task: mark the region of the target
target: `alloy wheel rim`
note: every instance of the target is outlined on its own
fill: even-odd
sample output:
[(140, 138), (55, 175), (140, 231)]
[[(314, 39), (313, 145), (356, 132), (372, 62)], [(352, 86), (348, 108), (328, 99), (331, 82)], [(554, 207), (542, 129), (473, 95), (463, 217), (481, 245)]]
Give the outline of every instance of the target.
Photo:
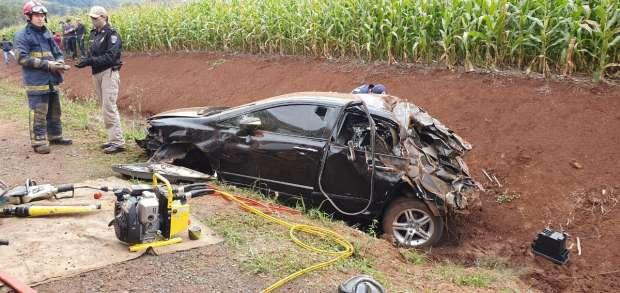
[(434, 224), (429, 214), (419, 209), (412, 208), (404, 210), (396, 216), (394, 221), (392, 224), (393, 234), (397, 243), (397, 244), (405, 246), (417, 246), (422, 245), (429, 241), (432, 238), (434, 229)]

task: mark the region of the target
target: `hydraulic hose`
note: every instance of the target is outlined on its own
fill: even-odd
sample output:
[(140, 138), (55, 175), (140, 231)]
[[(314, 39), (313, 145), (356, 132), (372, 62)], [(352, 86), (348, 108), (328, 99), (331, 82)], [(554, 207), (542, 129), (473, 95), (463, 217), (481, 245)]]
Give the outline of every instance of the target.
[(347, 212), (338, 207), (334, 201), (329, 196), (324, 190), (322, 184), (322, 176), (324, 171), (327, 158), (332, 141), (337, 132), (339, 123), (336, 123), (332, 129), (329, 140), (324, 148), (320, 171), (318, 177), (318, 186), (321, 193), (336, 210), (344, 215), (353, 216), (361, 214), (367, 211), (373, 202), (374, 188), (375, 164), (375, 148), (376, 126), (370, 114), (366, 104), (362, 101), (352, 101), (343, 106), (338, 116), (344, 118), (344, 113), (347, 108), (355, 103), (360, 103), (364, 112), (368, 118), (371, 130), (371, 173), (370, 192), (368, 204), (361, 210), (357, 212)]
[[(242, 208), (270, 221), (289, 228), (289, 234), (293, 242), (302, 247), (308, 250), (319, 253), (334, 256), (332, 259), (318, 263), (293, 273), (282, 279), (274, 283), (270, 286), (261, 292), (271, 292), (288, 282), (302, 275), (312, 271), (320, 269), (352, 255), (354, 250), (354, 246), (340, 235), (333, 231), (325, 228), (302, 224), (291, 223), (267, 214), (243, 202), (234, 195), (218, 190), (217, 192), (229, 200), (236, 201)], [(303, 242), (295, 234), (296, 231), (304, 232), (311, 234), (328, 238), (340, 245), (344, 249), (336, 251), (325, 250)]]

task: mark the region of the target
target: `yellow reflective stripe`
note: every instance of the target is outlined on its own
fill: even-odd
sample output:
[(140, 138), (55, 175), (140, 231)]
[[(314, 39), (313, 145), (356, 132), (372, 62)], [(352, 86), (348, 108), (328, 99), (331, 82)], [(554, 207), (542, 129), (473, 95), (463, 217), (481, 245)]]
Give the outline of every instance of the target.
[(37, 58), (48, 57), (53, 57), (53, 55), (51, 51), (43, 51), (41, 52), (30, 52), (30, 56), (33, 57)]
[[(50, 90), (50, 85), (26, 85), (25, 87), (27, 91), (46, 91)], [(52, 86), (52, 89), (57, 90), (58, 88), (56, 85)]]

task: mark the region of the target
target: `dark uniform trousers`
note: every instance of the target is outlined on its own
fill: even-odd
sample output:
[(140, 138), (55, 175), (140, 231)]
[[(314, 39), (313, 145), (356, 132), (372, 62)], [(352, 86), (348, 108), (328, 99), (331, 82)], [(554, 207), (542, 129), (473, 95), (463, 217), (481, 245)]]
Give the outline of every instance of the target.
[(28, 102), (30, 110), (30, 115), (32, 122), (30, 125), (31, 138), (33, 146), (42, 145), (46, 144), (46, 140), (52, 140), (62, 138), (61, 109), (59, 93), (51, 86), (50, 91), (46, 93), (28, 94)]

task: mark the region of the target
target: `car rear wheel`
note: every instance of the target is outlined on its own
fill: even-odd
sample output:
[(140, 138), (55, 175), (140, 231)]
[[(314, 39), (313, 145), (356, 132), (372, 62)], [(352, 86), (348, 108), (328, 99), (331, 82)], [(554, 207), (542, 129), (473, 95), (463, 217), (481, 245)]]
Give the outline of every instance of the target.
[(432, 245), (438, 241), (442, 236), (444, 224), (441, 217), (433, 215), (425, 203), (417, 199), (404, 197), (395, 200), (391, 203), (384, 216), (383, 221), (383, 230), (387, 238), (398, 246), (405, 247), (423, 247)]

